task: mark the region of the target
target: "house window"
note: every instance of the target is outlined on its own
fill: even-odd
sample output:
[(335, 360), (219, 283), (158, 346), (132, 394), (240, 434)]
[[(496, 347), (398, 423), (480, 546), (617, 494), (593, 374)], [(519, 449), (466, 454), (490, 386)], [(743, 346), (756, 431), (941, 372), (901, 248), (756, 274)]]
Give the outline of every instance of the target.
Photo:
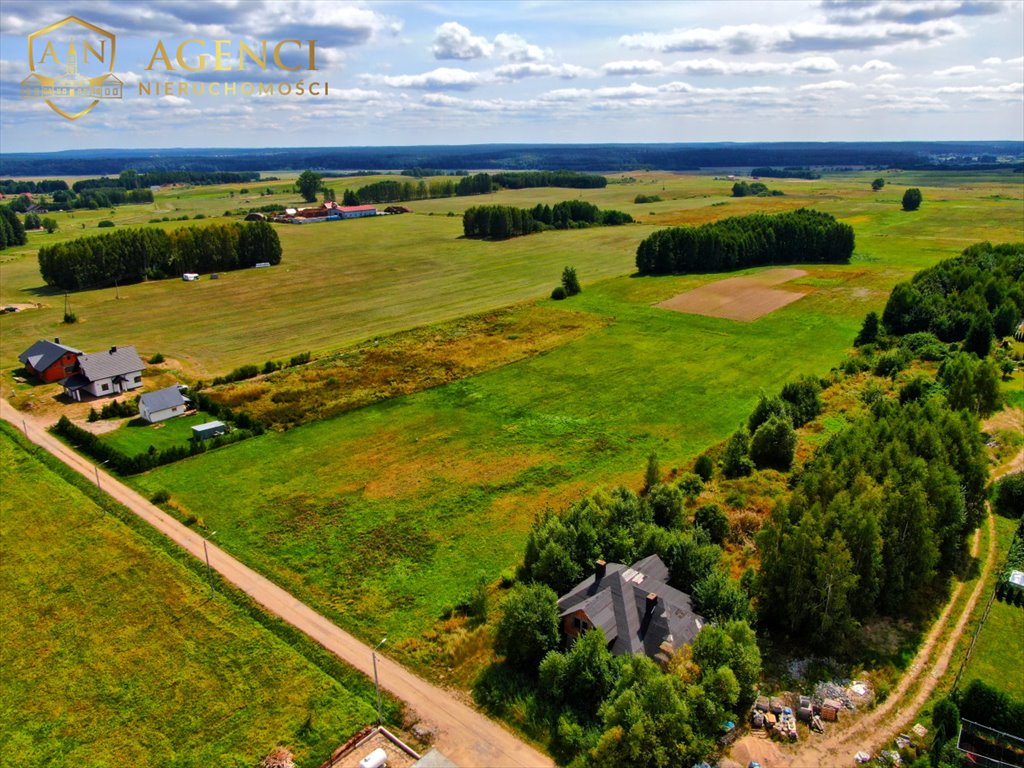
[(109, 387), (108, 383), (103, 382), (99, 386), (99, 391), (101, 392), (105, 392), (107, 391)]
[(583, 632), (592, 628), (588, 621), (582, 619), (578, 616), (574, 616), (572, 620), (572, 624), (575, 629), (580, 632)]

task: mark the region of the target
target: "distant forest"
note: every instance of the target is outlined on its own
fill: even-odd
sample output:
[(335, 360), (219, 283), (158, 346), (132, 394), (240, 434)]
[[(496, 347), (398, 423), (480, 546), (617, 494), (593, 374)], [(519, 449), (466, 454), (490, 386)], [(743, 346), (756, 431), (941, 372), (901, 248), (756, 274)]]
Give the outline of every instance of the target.
[[(290, 170), (401, 169), (543, 170), (616, 171), (643, 169), (684, 171), (718, 167), (747, 169), (811, 167), (830, 168), (861, 166), (913, 169), (1008, 168), (1024, 172), (1024, 141), (998, 141), (994, 142), (826, 142), (663, 144), (529, 144), (385, 147), (342, 147), (241, 149), (77, 150), (52, 153), (9, 153), (0, 158), (0, 175), (14, 176), (117, 174), (129, 168), (144, 172), (188, 171), (199, 172), (254, 172), (270, 168)], [(1000, 158), (1012, 158), (1012, 162), (999, 162)]]

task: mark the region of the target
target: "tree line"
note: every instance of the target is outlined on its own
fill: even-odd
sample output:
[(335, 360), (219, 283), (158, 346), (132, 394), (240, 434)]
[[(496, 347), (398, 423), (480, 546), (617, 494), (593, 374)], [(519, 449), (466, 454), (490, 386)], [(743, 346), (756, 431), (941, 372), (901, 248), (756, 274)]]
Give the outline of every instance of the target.
[(738, 197), (755, 196), (759, 197), (784, 196), (785, 193), (779, 190), (770, 190), (764, 183), (758, 182), (737, 181), (733, 186), (731, 191), (733, 197)]
[(199, 186), (249, 182), (260, 180), (259, 172), (201, 171), (158, 171), (140, 172), (128, 169), (121, 172), (118, 177), (102, 177), (78, 180), (72, 186), (73, 192), (80, 193), (86, 189), (119, 187), (126, 189), (136, 189), (153, 186), (172, 184), (189, 184)]
[(26, 228), (22, 222), (11, 207), (7, 205), (0, 205), (0, 250), (13, 246), (27, 244), (27, 239)]
[(38, 256), (41, 274), (47, 284), (67, 290), (77, 290), (180, 275), (187, 272), (214, 272), (250, 267), (260, 263), (279, 264), (281, 259), (281, 245), (276, 231), (266, 221), (181, 228), (170, 232), (153, 228), (133, 228), (41, 247)]
[(38, 181), (27, 180), (3, 179), (0, 183), (0, 194), (11, 195), (28, 193), (33, 194), (45, 194), (60, 190), (67, 190), (68, 186), (65, 180), (59, 179), (45, 179)]
[(821, 174), (808, 168), (790, 167), (781, 168), (767, 167), (758, 167), (752, 169), (749, 175), (753, 177), (778, 178), (790, 178), (810, 180), (821, 179)]
[(636, 263), (639, 274), (644, 275), (720, 272), (768, 264), (807, 263), (848, 263), (854, 248), (854, 234), (851, 226), (837, 222), (831, 215), (807, 209), (773, 215), (759, 214), (729, 218), (697, 226), (676, 227), (657, 231), (641, 242), (637, 248)]
[(580, 200), (558, 202), (553, 206), (541, 203), (530, 209), (523, 209), (512, 206), (492, 205), (470, 207), (463, 214), (464, 235), (468, 238), (504, 239), (549, 229), (572, 229), (593, 226), (613, 226), (634, 222), (632, 215), (616, 210), (603, 210), (588, 202)]
[(510, 172), (506, 171), (494, 174), (482, 173), (464, 175), (459, 179), (445, 178), (426, 182), (421, 177), (419, 182), (403, 182), (388, 180), (373, 183), (360, 188), (351, 193), (353, 197), (349, 197), (349, 190), (345, 191), (346, 204), (367, 204), (399, 202), (412, 200), (488, 194), (497, 189), (518, 189), (540, 187), (586, 188), (604, 188), (608, 182), (604, 176), (566, 171), (548, 171)]

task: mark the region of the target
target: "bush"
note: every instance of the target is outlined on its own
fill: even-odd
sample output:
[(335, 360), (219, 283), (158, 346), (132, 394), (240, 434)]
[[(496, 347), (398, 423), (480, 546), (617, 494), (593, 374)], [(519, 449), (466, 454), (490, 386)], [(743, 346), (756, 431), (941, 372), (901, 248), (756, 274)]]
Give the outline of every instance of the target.
[(789, 418), (773, 415), (757, 429), (750, 442), (750, 458), (759, 469), (772, 468), (782, 471), (788, 471), (792, 465), (796, 444), (796, 436)]
[(554, 288), (551, 294), (551, 299), (558, 301), (563, 300), (567, 298), (567, 294), (564, 288), (560, 285)]
[(720, 545), (724, 542), (729, 533), (729, 519), (725, 512), (716, 504), (711, 503), (704, 505), (697, 509), (694, 520), (694, 525), (704, 530), (713, 543)]
[(163, 363), (165, 360), (164, 356), (158, 352), (148, 359), (148, 364), (155, 365)]
[(582, 292), (575, 268), (566, 266), (563, 271), (561, 279), (562, 286), (567, 296), (573, 296)]
[(512, 668), (532, 676), (535, 674), (542, 659), (548, 652), (557, 648), (559, 640), (559, 633), (557, 596), (549, 587), (539, 584), (526, 585), (520, 584), (512, 588), (502, 604), (503, 614), (496, 628), (495, 649), (506, 657), (506, 663)]
[(992, 502), (994, 510), (1002, 516), (1013, 519), (1020, 518), (1024, 512), (1024, 472), (1018, 472), (1004, 476), (992, 486)]
[(78, 321), (77, 314), (71, 311), (69, 311), (64, 313), (63, 318), (63, 324), (73, 324)]
[(702, 480), (705, 484), (712, 479), (713, 473), (713, 463), (710, 457), (706, 454), (702, 454), (695, 462), (694, 471)]
[(731, 436), (726, 448), (723, 463), (723, 473), (726, 479), (733, 479), (751, 474), (754, 465), (749, 456), (749, 433), (742, 427)]
[(815, 377), (804, 377), (794, 382), (790, 382), (784, 385), (781, 392), (781, 399), (785, 402), (794, 426), (799, 427), (814, 419), (822, 411), (822, 402), (820, 397), (821, 385)]
[(920, 189), (916, 188), (910, 188), (905, 191), (902, 200), (902, 206), (904, 211), (917, 211), (921, 204), (923, 199)]
[(114, 222), (109, 220), (100, 220), (97, 225), (98, 228), (111, 228), (115, 226)]
[(170, 493), (165, 489), (161, 489), (153, 494), (150, 500), (153, 504), (166, 504), (170, 499)]

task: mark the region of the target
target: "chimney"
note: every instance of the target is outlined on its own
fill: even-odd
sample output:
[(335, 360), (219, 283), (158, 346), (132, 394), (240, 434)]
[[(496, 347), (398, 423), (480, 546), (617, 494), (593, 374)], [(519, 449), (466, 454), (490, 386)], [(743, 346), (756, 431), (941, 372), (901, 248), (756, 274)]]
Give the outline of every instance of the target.
[(54, 340), (53, 340), (55, 344), (60, 344), (60, 339), (59, 337), (55, 337)]
[(646, 602), (645, 617), (649, 617), (653, 614), (658, 601), (658, 596), (654, 593), (648, 593), (646, 597)]
[(117, 352), (117, 346), (115, 345), (116, 346), (112, 346), (109, 351), (109, 354), (113, 354)]
[(605, 576), (606, 572), (606, 561), (600, 559), (595, 562), (595, 581), (598, 582)]

